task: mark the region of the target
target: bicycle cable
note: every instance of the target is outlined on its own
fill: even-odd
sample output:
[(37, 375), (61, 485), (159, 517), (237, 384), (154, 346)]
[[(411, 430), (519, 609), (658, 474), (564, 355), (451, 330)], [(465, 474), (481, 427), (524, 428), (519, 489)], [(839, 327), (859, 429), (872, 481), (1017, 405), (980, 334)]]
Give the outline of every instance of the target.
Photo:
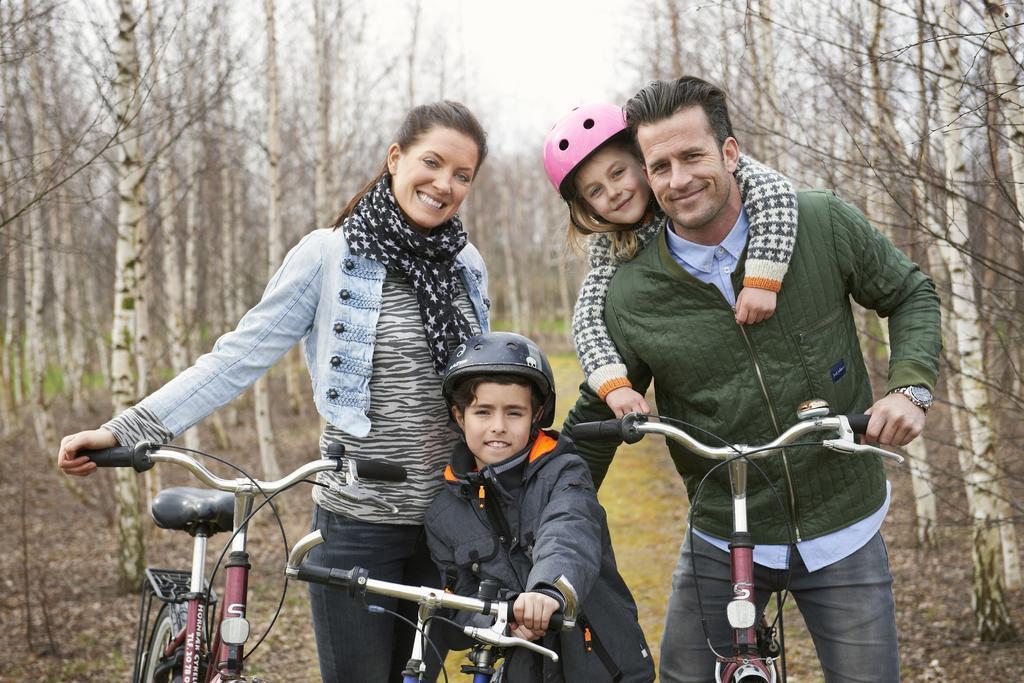
[[(785, 504), (778, 492), (764, 471), (756, 464), (747, 458), (748, 453), (741, 453), (715, 464), (703, 477), (695, 490), (694, 499), (687, 517), (687, 532), (690, 549), (690, 561), (701, 624), (704, 635), (710, 650), (719, 658), (723, 658), (715, 648), (711, 640), (706, 618), (703, 608), (703, 602), (699, 588), (698, 575), (696, 569), (696, 552), (694, 547), (693, 536), (694, 526), (692, 522), (692, 517), (699, 505), (704, 485), (712, 474), (721, 467), (742, 458), (758, 472), (768, 485), (785, 516), (786, 514)], [(787, 529), (790, 533), (790, 541), (794, 540), (792, 526), (787, 517)], [(787, 586), (789, 575), (787, 566)]]
[[(249, 522), (263, 507), (269, 503), (280, 526), (281, 522), (278, 512), (271, 499), (301, 483), (307, 483), (328, 488), (328, 485), (309, 479), (301, 479), (269, 495), (262, 501), (244, 518), (239, 526), (239, 530), (245, 527)], [(290, 584), (289, 579), (285, 576), (280, 598), (276, 609), (268, 625), (258, 641), (243, 656), (243, 661), (256, 651), (272, 630), (280, 614)], [(228, 540), (218, 559), (214, 570), (211, 574), (210, 581), (211, 586), (217, 569), (230, 546), (231, 541), (237, 533), (237, 529)], [(208, 629), (208, 638), (212, 636), (212, 631)], [(285, 538), (285, 547), (287, 553), (288, 546)], [(207, 628), (212, 629), (212, 623)]]
[(419, 632), (433, 651), (439, 662), (439, 669), (444, 677), (445, 683), (449, 683), (448, 675), (444, 664), (444, 660), (438, 647), (426, 633), (425, 629), (427, 624), (430, 620), (435, 618), (450, 623), (459, 628), (458, 624), (443, 617), (432, 615), (425, 620), (423, 630), (418, 625), (418, 624), (398, 612), (379, 605), (371, 605), (366, 602), (365, 593), (360, 593), (364, 607), (371, 614), (388, 614), (399, 619), (412, 627), (415, 631)]
[(709, 648), (717, 657), (722, 657), (715, 649), (710, 637), (699, 588), (694, 545), (692, 517), (699, 505), (704, 485), (715, 471), (741, 457), (759, 473), (775, 497), (786, 521), (786, 526), (790, 542), (787, 546), (786, 579), (785, 586), (781, 591), (775, 591), (777, 598), (777, 613), (769, 628), (774, 629), (781, 623), (783, 605), (788, 597), (791, 578), (790, 559), (791, 548), (796, 544), (795, 528), (780, 494), (764, 470), (747, 456), (760, 452), (807, 446), (819, 446), (821, 441), (805, 442), (796, 442), (779, 446), (760, 448), (742, 451), (719, 436), (698, 426), (678, 419), (665, 416), (650, 416), (664, 422), (693, 430), (720, 442), (723, 446), (737, 452), (736, 456), (727, 458), (715, 464), (705, 473), (695, 490), (694, 499), (687, 516), (687, 535), (690, 546), (690, 560), (702, 629)]
[[(263, 506), (269, 503), (275, 520), (281, 533), (286, 563), (289, 549), (287, 537), (279, 512), (271, 499), (301, 482), (307, 482), (311, 480), (299, 480), (268, 496), (257, 481), (243, 468), (225, 459), (198, 449), (169, 444), (165, 444), (160, 447), (185, 453), (191, 453), (209, 458), (225, 465), (241, 474), (255, 487), (265, 499), (245, 517), (227, 540), (221, 553), (214, 565), (207, 582), (204, 599), (206, 618), (206, 643), (212, 643), (214, 620), (209, 617), (209, 609), (214, 580), (233, 540), (242, 529), (246, 529), (249, 521)], [(285, 577), (278, 606), (270, 625), (257, 642), (243, 657), (243, 661), (257, 649), (267, 636), (277, 619), (287, 593), (288, 579)]]

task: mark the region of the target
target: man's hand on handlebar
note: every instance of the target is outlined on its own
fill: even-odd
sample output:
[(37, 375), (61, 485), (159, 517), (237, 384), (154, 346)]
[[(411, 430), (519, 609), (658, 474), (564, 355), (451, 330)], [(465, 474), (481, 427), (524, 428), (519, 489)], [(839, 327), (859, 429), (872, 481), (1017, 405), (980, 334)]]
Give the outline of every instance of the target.
[(86, 476), (92, 474), (96, 469), (96, 465), (88, 457), (76, 455), (82, 450), (92, 450), (116, 447), (118, 443), (111, 432), (105, 429), (97, 429), (80, 432), (66, 436), (62, 439), (58, 455), (58, 466), (64, 474), (78, 476)]
[(925, 423), (925, 412), (900, 393), (893, 393), (882, 398), (866, 411), (871, 417), (866, 434), (867, 440), (876, 442), (884, 446), (904, 446), (922, 433)]
[(541, 638), (547, 630), (551, 616), (561, 608), (560, 602), (548, 595), (535, 592), (527, 592), (519, 595), (516, 599), (513, 608), (514, 623), (510, 624), (512, 635), (528, 640), (535, 640)]

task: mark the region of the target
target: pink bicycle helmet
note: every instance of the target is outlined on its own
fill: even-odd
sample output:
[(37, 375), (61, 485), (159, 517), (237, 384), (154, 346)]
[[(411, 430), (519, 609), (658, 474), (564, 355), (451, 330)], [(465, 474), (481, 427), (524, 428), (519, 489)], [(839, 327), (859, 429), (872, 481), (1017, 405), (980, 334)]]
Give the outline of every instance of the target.
[(625, 115), (621, 107), (605, 103), (599, 103), (576, 107), (553, 125), (545, 139), (543, 152), (545, 169), (552, 184), (564, 199), (569, 199), (563, 185), (568, 175), (593, 152), (615, 135), (626, 129)]

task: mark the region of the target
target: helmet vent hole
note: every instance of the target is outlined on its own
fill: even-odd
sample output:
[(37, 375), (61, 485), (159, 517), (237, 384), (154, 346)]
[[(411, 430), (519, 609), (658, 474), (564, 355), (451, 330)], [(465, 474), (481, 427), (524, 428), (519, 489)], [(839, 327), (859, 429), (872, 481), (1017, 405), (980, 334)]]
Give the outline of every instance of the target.
[(588, 130), (594, 127), (595, 123), (593, 119), (592, 119), (587, 118), (583, 123), (583, 127)]
[(482, 349), (484, 344), (478, 343), (474, 346), (474, 350), (478, 351)]
[(515, 342), (508, 342), (507, 344), (506, 342), (506, 347), (510, 350), (515, 350), (519, 347), (518, 346)]
[(564, 151), (568, 149), (569, 145), (569, 141), (567, 139), (563, 139), (559, 142), (558, 146), (561, 151)]

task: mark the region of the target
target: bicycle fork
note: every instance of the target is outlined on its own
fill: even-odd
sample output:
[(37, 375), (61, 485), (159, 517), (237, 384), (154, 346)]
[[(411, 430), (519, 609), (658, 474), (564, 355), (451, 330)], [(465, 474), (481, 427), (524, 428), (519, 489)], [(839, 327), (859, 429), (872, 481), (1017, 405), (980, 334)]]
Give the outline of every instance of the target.
[(733, 632), (732, 656), (718, 656), (716, 667), (716, 683), (752, 683), (756, 681), (776, 682), (776, 668), (771, 658), (762, 658), (758, 648), (757, 627), (757, 610), (754, 591), (753, 542), (748, 528), (747, 513), (747, 461), (743, 458), (736, 458), (729, 463), (729, 470), (733, 501), (733, 532), (730, 544), (730, 551), (733, 597), (727, 606), (726, 615)]

